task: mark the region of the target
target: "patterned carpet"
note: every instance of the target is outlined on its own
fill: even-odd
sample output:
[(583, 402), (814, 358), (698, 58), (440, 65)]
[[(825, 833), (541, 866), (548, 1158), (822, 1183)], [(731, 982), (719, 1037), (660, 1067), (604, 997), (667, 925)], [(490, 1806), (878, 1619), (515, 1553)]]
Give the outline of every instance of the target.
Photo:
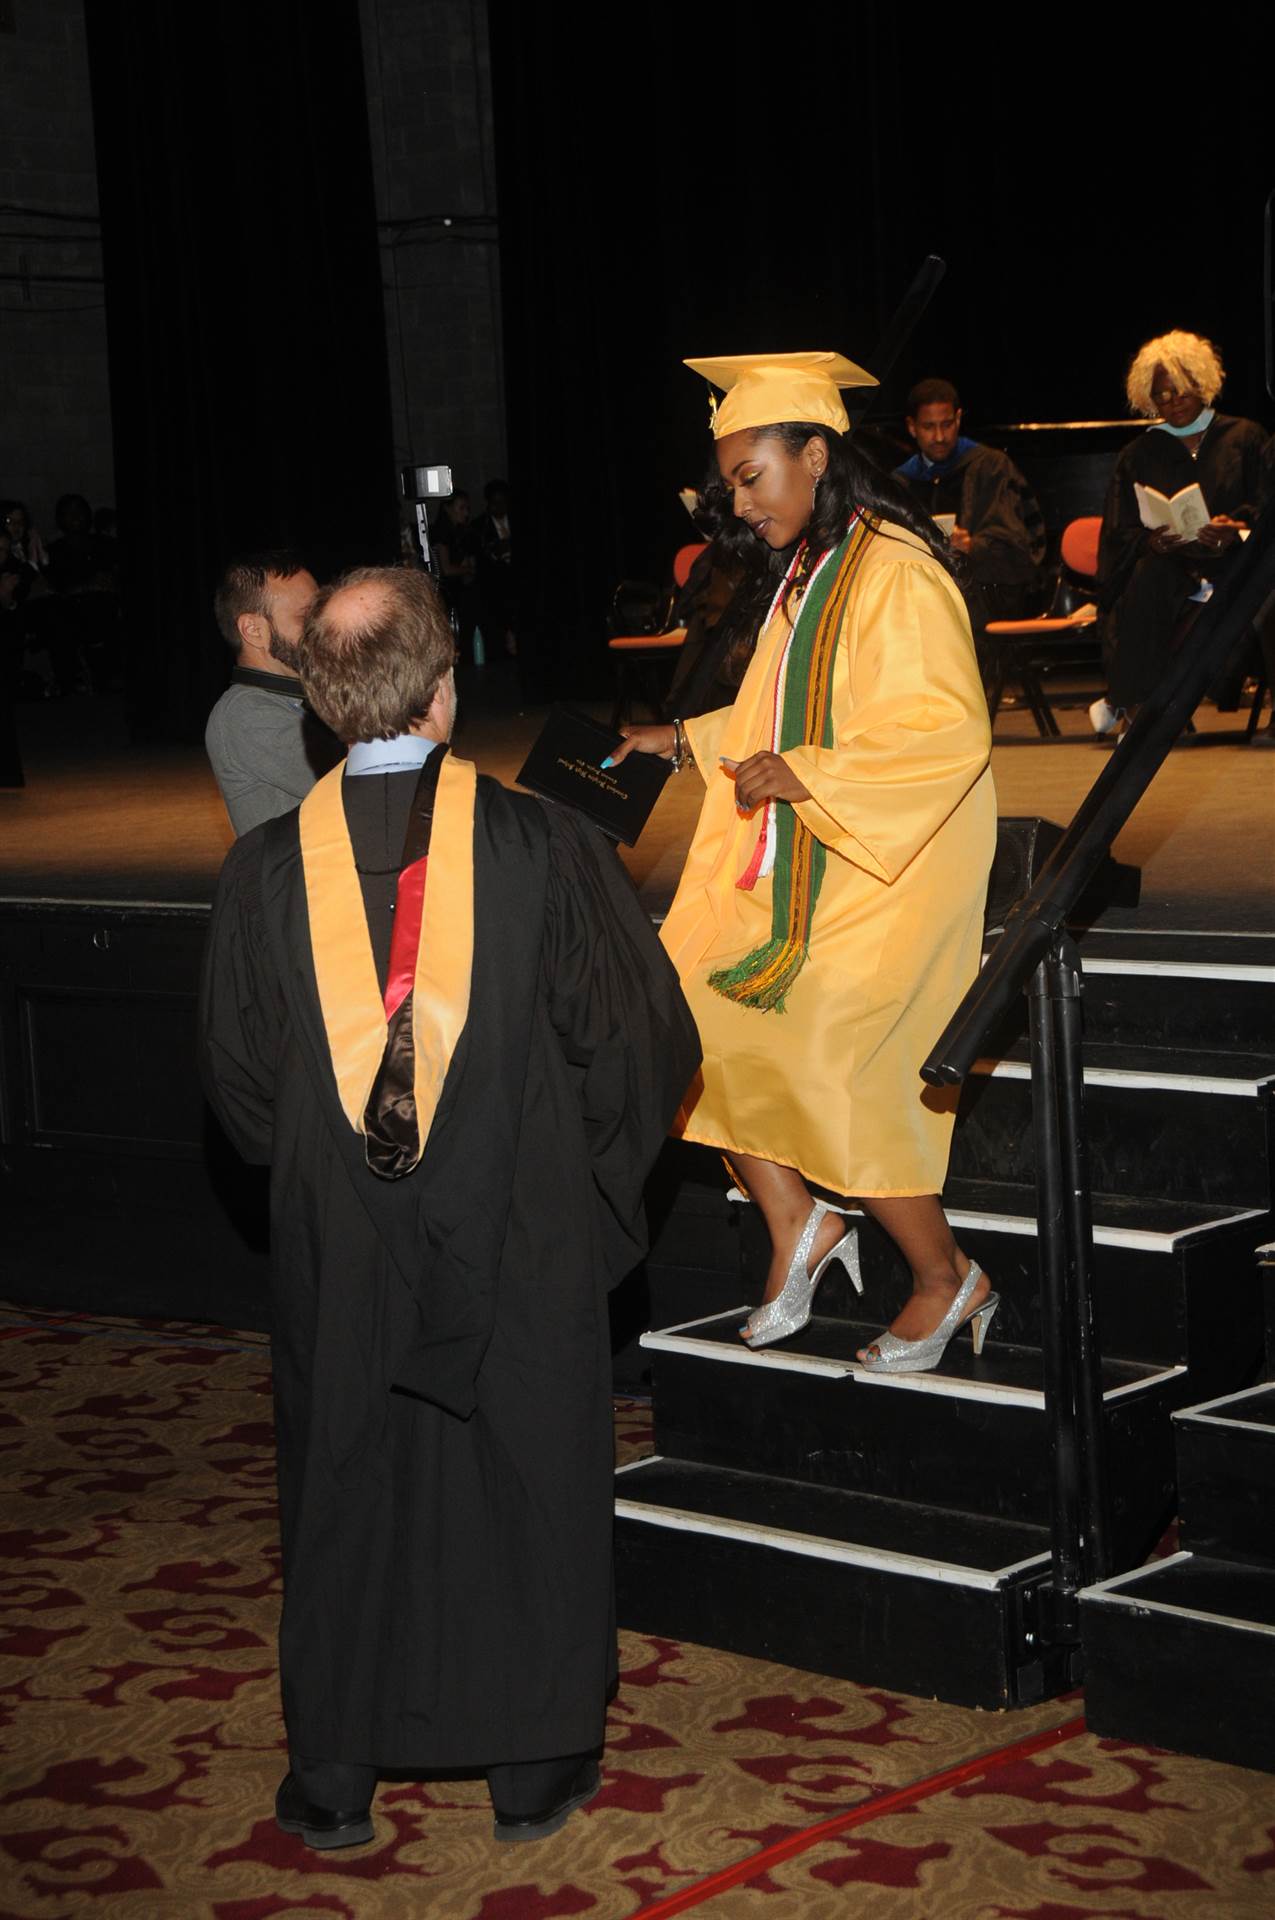
[[(363, 1920), (554, 1920), (702, 1912), (711, 1916), (856, 1920), (1226, 1920), (1275, 1912), (1275, 1780), (1090, 1737), (1078, 1726), (1075, 1700), (1002, 1717), (955, 1709), (671, 1642), (624, 1635), (621, 1691), (612, 1712), (601, 1796), (551, 1841), (498, 1849), (481, 1781), (387, 1781), (378, 1792), (374, 1843), (334, 1857), (315, 1855), (274, 1828), (271, 1798), (285, 1763), (272, 1648), (278, 1608), (268, 1351), (261, 1337), (184, 1324), (65, 1319), (0, 1309), (0, 1741), (0, 1917), (11, 1920), (266, 1920), (291, 1913)], [(622, 1456), (646, 1446), (646, 1409), (619, 1402), (616, 1433)], [(946, 1781), (934, 1777), (1057, 1729), (1059, 1738)], [(730, 1885), (709, 1880), (743, 1861), (760, 1870)], [(800, 1836), (850, 1809), (850, 1821), (833, 1834)]]

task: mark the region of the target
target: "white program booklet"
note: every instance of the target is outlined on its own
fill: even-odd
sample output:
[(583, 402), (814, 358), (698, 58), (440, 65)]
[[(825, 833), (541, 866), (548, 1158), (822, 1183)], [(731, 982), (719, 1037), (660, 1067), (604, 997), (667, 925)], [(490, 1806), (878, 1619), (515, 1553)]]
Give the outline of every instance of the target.
[(1135, 482), (1134, 490), (1142, 524), (1149, 529), (1168, 529), (1183, 540), (1194, 540), (1201, 527), (1209, 523), (1210, 514), (1199, 484), (1193, 483), (1169, 497), (1157, 489)]

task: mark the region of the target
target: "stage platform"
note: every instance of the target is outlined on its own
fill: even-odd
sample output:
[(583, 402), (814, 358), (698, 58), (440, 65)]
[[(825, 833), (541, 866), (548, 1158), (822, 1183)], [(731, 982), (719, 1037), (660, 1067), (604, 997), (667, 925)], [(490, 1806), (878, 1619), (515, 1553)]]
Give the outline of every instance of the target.
[[(18, 721), (27, 782), (24, 790), (0, 791), (0, 899), (208, 903), (231, 833), (201, 746), (137, 750), (129, 745), (122, 704), (95, 698), (19, 707)], [(1275, 755), (1245, 744), (1246, 712), (1222, 715), (1206, 705), (1196, 714), (1197, 733), (1184, 736), (1116, 844), (1115, 856), (1143, 868), (1142, 900), (1136, 914), (1109, 909), (1103, 923), (1152, 931), (1275, 932)], [(1025, 709), (998, 715), (993, 762), (1001, 815), (1041, 815), (1065, 825), (1114, 750), (1093, 740), (1083, 707), (1060, 710), (1061, 740), (1042, 743)], [(456, 748), (489, 774), (511, 785), (546, 710), (520, 708), (512, 663), (463, 674)], [(623, 855), (651, 912), (661, 918), (676, 884), (703, 790), (697, 774), (671, 779), (640, 844)], [(605, 718), (606, 701), (590, 709)]]

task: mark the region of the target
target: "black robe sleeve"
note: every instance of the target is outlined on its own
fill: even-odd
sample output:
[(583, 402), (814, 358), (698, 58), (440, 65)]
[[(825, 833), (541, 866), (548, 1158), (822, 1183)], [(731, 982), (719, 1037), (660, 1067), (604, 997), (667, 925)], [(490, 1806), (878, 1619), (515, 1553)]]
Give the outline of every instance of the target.
[(263, 829), (246, 834), (230, 851), (219, 878), (204, 957), (199, 1012), (199, 1062), (205, 1093), (221, 1124), (243, 1158), (253, 1164), (269, 1164), (272, 1154), (274, 1084), (280, 1025), (278, 995), (260, 908), (260, 881)]
[(599, 1205), (599, 1218), (608, 1282), (616, 1285), (642, 1257), (646, 1248), (641, 1188), (701, 1058), (698, 1035), (675, 972), (613, 848), (596, 831), (563, 809), (550, 809), (550, 865), (543, 960), (551, 1017), (562, 1051), (575, 1076)]
[(1037, 503), (1024, 478), (1007, 456), (982, 447), (970, 463), (962, 505), (963, 522), (971, 536), (968, 567), (976, 580), (1025, 586), (1036, 579), (1045, 557), (1044, 523)]
[(1100, 535), (1099, 564), (1096, 586), (1097, 599), (1104, 611), (1109, 611), (1126, 586), (1138, 559), (1148, 548), (1149, 532), (1142, 524), (1133, 488), (1137, 475), (1136, 457), (1143, 440), (1134, 440), (1122, 450), (1115, 463), (1108, 487)]

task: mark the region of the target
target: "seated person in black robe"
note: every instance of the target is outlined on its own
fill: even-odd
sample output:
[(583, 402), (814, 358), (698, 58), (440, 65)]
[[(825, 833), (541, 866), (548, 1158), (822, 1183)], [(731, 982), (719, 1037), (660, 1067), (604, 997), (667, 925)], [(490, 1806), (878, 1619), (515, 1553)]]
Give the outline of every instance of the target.
[(1046, 549), (1045, 527), (1039, 504), (1020, 471), (1006, 454), (961, 434), (962, 410), (956, 387), (944, 379), (926, 379), (912, 389), (906, 405), (906, 425), (918, 451), (895, 470), (897, 476), (932, 518), (953, 521), (948, 536), (953, 549), (965, 558), (964, 578), (976, 637), (989, 620), (1028, 617), (1039, 609)]
[(507, 792), (448, 750), (455, 705), (452, 630), (430, 579), (409, 569), (362, 569), (318, 596), (302, 637), (299, 668), (309, 702), (351, 750), (295, 810), (247, 832), (230, 852), (218, 888), (202, 986), (202, 1064), (210, 1100), (244, 1158), (271, 1166), (273, 1361), (284, 1588), (279, 1661), (290, 1765), (275, 1802), (278, 1825), (321, 1849), (368, 1841), (377, 1769), (485, 1769), (501, 1840), (543, 1837), (597, 1790), (606, 1701), (617, 1676), (611, 1561), (613, 1443), (607, 1293), (643, 1255), (642, 1184), (700, 1055), (676, 977), (610, 845), (570, 812)]
[[(1241, 528), (1252, 525), (1265, 501), (1268, 488), (1267, 433), (1255, 422), (1214, 412), (1213, 402), (1222, 388), (1223, 368), (1213, 344), (1188, 332), (1176, 331), (1145, 342), (1130, 365), (1125, 386), (1131, 411), (1146, 417), (1152, 424), (1119, 454), (1109, 486), (1101, 536), (1097, 590), (1104, 617), (1103, 639), (1108, 678), (1107, 694), (1089, 709), (1096, 732), (1115, 735), (1156, 687), (1171, 656), (1238, 546)], [(1197, 483), (1210, 517), (1192, 541), (1143, 525), (1134, 483), (1156, 489), (1168, 498)]]

